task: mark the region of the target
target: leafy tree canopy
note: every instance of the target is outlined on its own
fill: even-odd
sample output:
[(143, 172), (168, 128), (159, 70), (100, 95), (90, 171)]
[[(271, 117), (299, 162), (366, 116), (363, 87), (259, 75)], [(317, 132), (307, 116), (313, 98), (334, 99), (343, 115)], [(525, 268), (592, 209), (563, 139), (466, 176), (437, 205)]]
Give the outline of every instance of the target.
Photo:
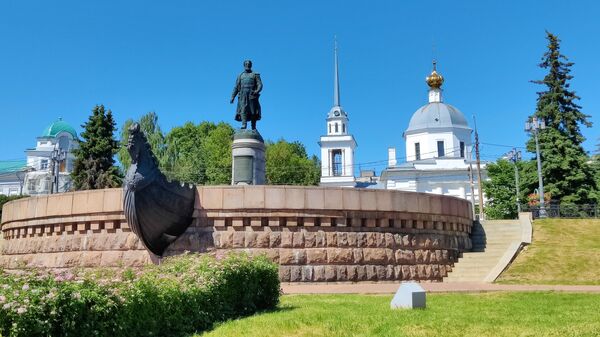
[[(517, 217), (517, 202), (515, 174), (515, 164), (505, 159), (500, 159), (495, 163), (488, 163), (487, 170), (489, 180), (483, 182), (483, 188), (488, 199), (485, 211), (487, 218), (492, 219), (513, 219)], [(519, 173), (519, 185), (520, 189), (519, 202), (522, 204), (526, 199), (523, 193), (523, 178), (528, 178), (524, 173), (528, 169), (527, 163), (521, 162), (516, 163)]]
[(273, 185), (279, 185), (283, 184), (292, 185), (318, 185), (320, 177), (320, 163), (316, 156), (308, 157), (305, 147), (301, 143), (296, 141), (291, 143), (282, 139), (277, 142), (267, 142), (266, 157), (266, 173), (267, 183)]

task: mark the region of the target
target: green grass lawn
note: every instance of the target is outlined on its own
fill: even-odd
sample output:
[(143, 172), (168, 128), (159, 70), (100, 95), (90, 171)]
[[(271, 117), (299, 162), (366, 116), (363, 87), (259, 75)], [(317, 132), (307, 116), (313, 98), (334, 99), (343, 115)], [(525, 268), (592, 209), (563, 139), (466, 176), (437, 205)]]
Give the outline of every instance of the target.
[(533, 227), (533, 243), (519, 254), (508, 270), (504, 272), (496, 282), (507, 284), (565, 284), (600, 285), (600, 219), (546, 219), (535, 221)]
[(220, 324), (210, 331), (195, 337), (232, 336), (258, 336), (262, 337), (277, 336), (410, 336), (594, 336), (600, 336), (600, 294), (584, 294), (541, 292), (523, 293), (436, 294), (428, 294), (426, 310), (391, 310), (389, 306), (392, 296), (347, 295), (284, 295), (278, 310)]

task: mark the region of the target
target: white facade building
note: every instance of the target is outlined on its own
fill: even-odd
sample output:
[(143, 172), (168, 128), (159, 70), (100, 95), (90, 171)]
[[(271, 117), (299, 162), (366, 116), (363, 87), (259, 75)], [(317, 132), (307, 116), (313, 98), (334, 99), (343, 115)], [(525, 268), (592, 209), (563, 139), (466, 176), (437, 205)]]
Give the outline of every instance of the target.
[(334, 105), (329, 112), (326, 121), (326, 135), (320, 137), (319, 143), (321, 150), (321, 173), (320, 186), (355, 187), (356, 181), (354, 174), (354, 151), (357, 145), (353, 135), (349, 133), (349, 119), (347, 114), (341, 106), (340, 101), (340, 94), (338, 64), (337, 46), (336, 44), (334, 55)]
[[(454, 196), (466, 199), (478, 204), (478, 189), (476, 165), (473, 159), (473, 144), (471, 136), (473, 131), (469, 126), (465, 116), (456, 108), (443, 102), (441, 86), (444, 78), (436, 72), (436, 65), (434, 61), (432, 73), (425, 79), (429, 87), (429, 102), (414, 113), (404, 134), (406, 150), (406, 162), (398, 164), (394, 147), (388, 150), (388, 167), (381, 174), (380, 180), (386, 189), (394, 189)], [(482, 165), (482, 179), (486, 179), (485, 165)]]
[(49, 194), (54, 185), (54, 191), (63, 192), (71, 190), (71, 181), (70, 174), (73, 170), (74, 158), (72, 151), (78, 147), (77, 133), (73, 127), (60, 119), (46, 128), (36, 141), (36, 147), (26, 150), (27, 157), (26, 161), (18, 161), (10, 167), (7, 162), (0, 162), (0, 172), (4, 163), (6, 172), (3, 179), (0, 173), (0, 194), (13, 195), (22, 193), (28, 195)]

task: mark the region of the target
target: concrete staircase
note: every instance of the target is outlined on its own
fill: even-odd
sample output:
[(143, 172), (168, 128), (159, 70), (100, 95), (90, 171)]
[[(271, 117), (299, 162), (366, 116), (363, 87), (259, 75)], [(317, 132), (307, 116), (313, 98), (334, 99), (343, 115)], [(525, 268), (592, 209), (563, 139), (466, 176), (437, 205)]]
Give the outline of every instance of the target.
[(472, 229), (471, 237), (474, 248), (469, 252), (465, 252), (456, 264), (451, 272), (444, 278), (444, 282), (465, 282), (478, 283), (493, 282), (508, 265), (520, 250), (522, 245), (530, 243), (531, 229), (531, 224), (529, 214), (522, 214), (519, 220), (487, 220), (480, 223), (475, 223)]

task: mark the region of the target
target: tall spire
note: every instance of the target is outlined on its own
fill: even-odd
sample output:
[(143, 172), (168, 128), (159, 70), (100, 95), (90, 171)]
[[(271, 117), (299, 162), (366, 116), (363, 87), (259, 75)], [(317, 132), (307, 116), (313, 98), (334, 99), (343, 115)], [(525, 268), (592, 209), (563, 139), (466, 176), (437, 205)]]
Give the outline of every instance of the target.
[(334, 75), (334, 106), (340, 106), (340, 96), (339, 81), (338, 60), (338, 55), (337, 38), (338, 37), (334, 36), (334, 68), (335, 66)]

